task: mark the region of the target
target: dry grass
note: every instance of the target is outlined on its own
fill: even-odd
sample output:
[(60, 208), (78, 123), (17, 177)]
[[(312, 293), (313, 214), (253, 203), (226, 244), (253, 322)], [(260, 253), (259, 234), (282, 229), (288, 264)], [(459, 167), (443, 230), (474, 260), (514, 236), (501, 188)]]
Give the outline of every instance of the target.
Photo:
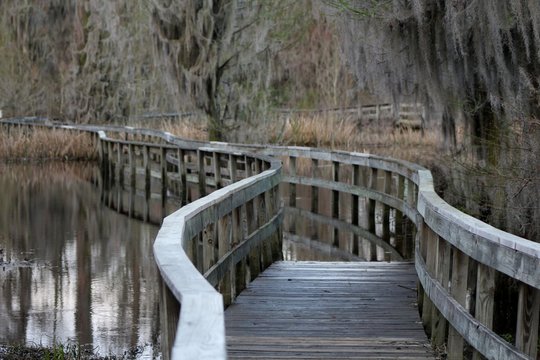
[[(280, 115), (267, 122), (269, 126), (261, 131), (260, 137), (265, 138), (267, 143), (279, 145), (290, 145), (363, 152), (392, 157), (417, 162), (426, 165), (433, 161), (439, 154), (443, 141), (439, 131), (432, 129), (426, 129), (423, 135), (420, 131), (406, 130), (402, 132), (393, 129), (390, 121), (375, 124), (359, 126), (358, 120), (333, 114), (299, 114)], [(167, 131), (179, 137), (197, 140), (208, 140), (208, 134), (205, 120), (200, 118), (186, 118), (178, 121), (164, 120), (157, 120), (141, 122), (130, 126), (152, 128)]]
[(323, 116), (319, 115), (298, 115), (288, 118), (279, 137), (274, 128), (270, 133), (270, 142), (288, 145), (307, 146), (361, 152), (393, 157), (406, 160), (419, 162), (425, 164), (433, 160), (440, 152), (443, 142), (442, 137), (439, 132), (433, 129), (426, 129), (423, 134), (419, 131), (409, 130), (399, 131), (392, 128), (390, 120), (382, 124), (375, 124), (359, 126), (359, 122), (354, 119), (348, 119), (330, 115)]
[(63, 160), (90, 160), (98, 158), (92, 142), (90, 135), (86, 133), (79, 133), (67, 130), (51, 129), (42, 129), (38, 128), (32, 129), (10, 129), (9, 135), (5, 128), (0, 129), (0, 159), (5, 161), (58, 159)]
[(197, 118), (195, 119), (185, 119), (174, 121), (169, 119), (165, 120), (139, 121), (129, 125), (138, 128), (146, 128), (160, 130), (168, 132), (176, 136), (187, 139), (204, 141), (208, 139), (208, 131), (206, 125), (206, 121), (202, 119)]

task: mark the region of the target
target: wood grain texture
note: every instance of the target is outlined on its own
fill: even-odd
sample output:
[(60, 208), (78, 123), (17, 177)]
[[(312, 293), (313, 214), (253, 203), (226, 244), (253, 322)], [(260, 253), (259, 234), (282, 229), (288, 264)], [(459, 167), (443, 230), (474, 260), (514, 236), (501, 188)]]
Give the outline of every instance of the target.
[(245, 359), (249, 358), (274, 359), (424, 359), (435, 358), (420, 323), (416, 304), (416, 277), (413, 263), (276, 262), (259, 276), (236, 300), (225, 312), (228, 353), (229, 359)]

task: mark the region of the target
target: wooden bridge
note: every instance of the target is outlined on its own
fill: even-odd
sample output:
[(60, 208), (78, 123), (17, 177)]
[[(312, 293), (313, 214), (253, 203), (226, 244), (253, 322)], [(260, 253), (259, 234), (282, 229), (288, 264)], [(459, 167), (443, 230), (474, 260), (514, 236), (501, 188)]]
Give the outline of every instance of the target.
[[(154, 246), (154, 254), (162, 276), (162, 344), (164, 357), (175, 359), (278, 358), (434, 358), (432, 346), (445, 351), (452, 360), (467, 357), (497, 359), (537, 359), (540, 297), (540, 245), (499, 230), (466, 215), (444, 202), (434, 191), (430, 172), (414, 164), (365, 154), (294, 147), (250, 146), (189, 141), (158, 131), (120, 127), (76, 126), (56, 126), (57, 131), (89, 132), (101, 157), (104, 179), (142, 191), (146, 198), (157, 197), (164, 208), (167, 196), (178, 196), (180, 209), (164, 219)], [(396, 262), (283, 262), (282, 239), (284, 232), (302, 238), (295, 224), (284, 218), (282, 199), (287, 201), (287, 208), (306, 213), (314, 219), (326, 221), (332, 228), (324, 241), (347, 251), (353, 261), (360, 257)], [(516, 288), (514, 334), (497, 334), (494, 328), (494, 312), (499, 311), (494, 291), (496, 278), (507, 278)], [(1, 121), (4, 135), (17, 128), (29, 131), (36, 126), (48, 126), (32, 118)], [(138, 211), (120, 199), (109, 201), (120, 210), (149, 219), (148, 211)], [(310, 209), (297, 209), (297, 191), (310, 190)], [(321, 203), (326, 201), (325, 192), (329, 197), (329, 214), (322, 214)], [(345, 226), (354, 229), (350, 238), (344, 239), (340, 232)], [(363, 234), (360, 224), (378, 236)]]

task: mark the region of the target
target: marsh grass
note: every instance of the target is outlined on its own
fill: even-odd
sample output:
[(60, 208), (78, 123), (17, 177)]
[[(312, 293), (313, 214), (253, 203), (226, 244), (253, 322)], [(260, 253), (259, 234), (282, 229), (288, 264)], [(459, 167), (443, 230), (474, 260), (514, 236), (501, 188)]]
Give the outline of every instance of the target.
[(57, 129), (37, 128), (32, 129), (24, 128), (11, 128), (8, 133), (7, 128), (0, 128), (0, 160), (9, 161), (42, 160), (92, 160), (97, 158), (97, 153), (93, 146), (91, 136), (87, 133), (79, 133), (74, 131)]
[[(438, 130), (428, 128), (423, 132), (406, 129), (402, 131), (396, 130), (391, 126), (391, 121), (380, 121), (382, 123), (362, 124), (355, 118), (330, 114), (294, 114), (282, 115), (276, 115), (265, 123), (269, 125), (253, 138), (261, 138), (263, 143), (278, 145), (306, 146), (326, 149), (354, 151), (394, 157), (400, 159), (419, 162), (423, 164), (429, 163), (439, 154), (443, 144), (443, 139)], [(174, 121), (168, 120), (139, 123), (130, 125), (137, 127), (148, 127), (170, 132), (174, 135), (184, 138), (198, 140), (208, 140), (208, 134), (204, 119), (198, 118), (190, 118)]]
[(138, 128), (146, 128), (165, 131), (182, 138), (193, 140), (199, 140), (203, 141), (208, 140), (208, 130), (206, 126), (206, 120), (201, 118), (194, 118), (190, 119), (182, 119), (178, 120), (164, 119), (162, 120), (158, 119), (150, 121), (136, 121), (129, 124), (131, 126)]
[(304, 115), (300, 114), (289, 117), (281, 129), (276, 126), (270, 130), (270, 143), (276, 143), (280, 145), (308, 146), (327, 149), (353, 151), (393, 157), (405, 160), (416, 161), (424, 164), (432, 160), (439, 153), (443, 143), (441, 134), (437, 130), (428, 128), (423, 132), (407, 129), (401, 131), (394, 129), (389, 121), (376, 124), (361, 125), (359, 121), (353, 118), (346, 118), (330, 115)]

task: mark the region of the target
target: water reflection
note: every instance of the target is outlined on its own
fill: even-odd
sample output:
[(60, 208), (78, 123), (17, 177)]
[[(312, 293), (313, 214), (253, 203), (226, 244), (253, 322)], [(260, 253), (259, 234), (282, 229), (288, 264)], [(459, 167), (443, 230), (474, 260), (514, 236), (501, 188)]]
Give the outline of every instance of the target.
[(412, 239), (414, 225), (405, 218), (401, 220), (401, 225), (396, 228), (396, 218), (401, 215), (394, 210), (390, 210), (388, 230), (383, 229), (383, 209), (381, 204), (376, 205), (375, 228), (369, 232), (368, 215), (366, 211), (367, 200), (359, 197), (358, 216), (358, 225), (352, 225), (352, 196), (344, 193), (339, 193), (339, 216), (334, 219), (332, 212), (332, 190), (318, 189), (316, 204), (312, 199), (312, 190), (310, 186), (296, 185), (294, 191), (296, 197), (293, 202), (289, 197), (291, 193), (288, 184), (281, 184), (281, 192), (284, 203), (295, 205), (285, 207), (284, 220), (284, 241), (283, 248), (285, 260), (302, 261), (405, 261), (413, 259), (413, 243)]
[(158, 274), (151, 251), (157, 227), (130, 219), (109, 209), (100, 202), (100, 190), (90, 182), (97, 182), (99, 171), (92, 166), (57, 164), (41, 165), (0, 165), (0, 189), (2, 189), (0, 205), (0, 318), (3, 325), (0, 329), (0, 344), (36, 344), (49, 345), (70, 340), (92, 345), (101, 354), (122, 354), (130, 347), (146, 345), (145, 350), (149, 357), (156, 355), (160, 347), (156, 345), (159, 332), (158, 291)]

